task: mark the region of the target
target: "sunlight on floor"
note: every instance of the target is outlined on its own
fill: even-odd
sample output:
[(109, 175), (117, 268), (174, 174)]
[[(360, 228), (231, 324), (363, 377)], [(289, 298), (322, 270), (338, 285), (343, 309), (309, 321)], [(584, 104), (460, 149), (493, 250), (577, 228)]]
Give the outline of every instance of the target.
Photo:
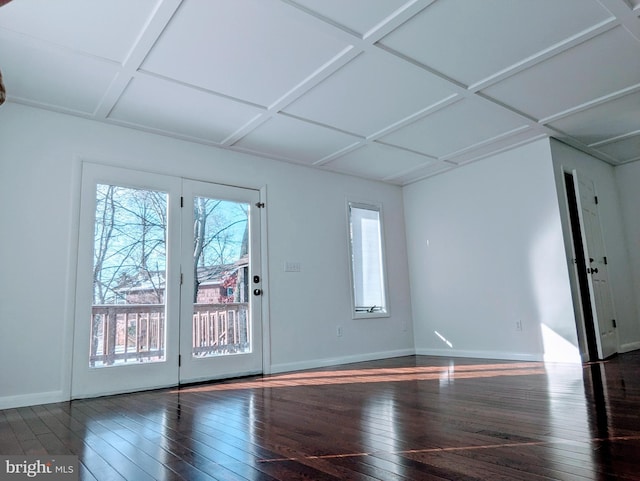
[(181, 388), (171, 391), (175, 393), (186, 392), (204, 392), (285, 387), (308, 386), (386, 382), (427, 381), (441, 381), (443, 374), (451, 384), (457, 380), (507, 376), (546, 375), (544, 363), (530, 362), (519, 362), (517, 363), (500, 363), (476, 365), (437, 366), (421, 367), (320, 371), (313, 371), (270, 376), (251, 380), (226, 382)]

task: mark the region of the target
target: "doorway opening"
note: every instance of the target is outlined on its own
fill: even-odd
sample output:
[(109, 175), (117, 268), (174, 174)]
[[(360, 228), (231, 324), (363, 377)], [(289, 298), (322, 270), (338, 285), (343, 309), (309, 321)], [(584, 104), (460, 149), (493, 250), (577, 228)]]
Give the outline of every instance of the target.
[(579, 210), (574, 181), (574, 177), (571, 173), (565, 172), (564, 177), (571, 228), (571, 235), (574, 252), (575, 257), (573, 261), (577, 272), (578, 290), (583, 317), (583, 323), (588, 361), (593, 361), (598, 360), (598, 353), (596, 335), (592, 308), (590, 300), (591, 297), (586, 268), (586, 261), (582, 239), (581, 230), (581, 226), (579, 218)]

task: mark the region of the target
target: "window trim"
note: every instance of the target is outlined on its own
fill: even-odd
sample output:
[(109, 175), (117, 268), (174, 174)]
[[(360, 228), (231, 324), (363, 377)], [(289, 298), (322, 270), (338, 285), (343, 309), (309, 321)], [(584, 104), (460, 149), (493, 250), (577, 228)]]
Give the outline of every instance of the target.
[[(362, 319), (385, 318), (390, 317), (389, 294), (386, 255), (385, 228), (382, 203), (357, 200), (347, 198), (346, 203), (347, 237), (348, 251), (349, 279), (351, 303), (351, 309), (352, 319)], [(382, 271), (382, 291), (384, 299), (384, 310), (371, 312), (356, 310), (356, 300), (355, 275), (353, 257), (353, 247), (351, 231), (352, 225), (351, 212), (352, 208), (356, 208), (376, 211), (378, 214), (380, 237), (380, 264)]]

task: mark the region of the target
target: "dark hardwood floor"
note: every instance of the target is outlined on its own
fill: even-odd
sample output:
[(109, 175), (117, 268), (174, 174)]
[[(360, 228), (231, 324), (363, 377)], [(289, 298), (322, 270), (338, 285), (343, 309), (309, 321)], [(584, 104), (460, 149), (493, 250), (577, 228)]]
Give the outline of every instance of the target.
[(0, 411), (0, 454), (73, 454), (79, 456), (81, 480), (156, 480), (480, 480), (640, 480), (640, 353), (627, 353), (604, 362), (582, 366), (426, 357), (407, 357), (307, 371), (224, 382)]

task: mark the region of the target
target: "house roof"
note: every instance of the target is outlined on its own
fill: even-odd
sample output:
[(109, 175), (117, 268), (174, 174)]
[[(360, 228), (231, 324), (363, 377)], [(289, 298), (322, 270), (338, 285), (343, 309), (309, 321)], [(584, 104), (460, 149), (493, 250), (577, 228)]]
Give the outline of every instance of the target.
[(15, 102), (228, 149), (402, 185), (480, 160), (487, 155), (549, 135), (614, 165), (640, 160), (640, 0), (351, 0), (347, 2), (336, 0), (112, 0), (108, 2), (19, 0), (0, 7), (0, 56), (9, 102)]
[[(164, 289), (165, 285), (165, 271), (154, 271), (147, 275), (124, 279), (115, 290), (117, 292), (131, 292), (148, 291), (156, 289)], [(217, 285), (222, 284), (225, 278), (235, 273), (238, 268), (238, 263), (234, 264), (228, 264), (200, 267), (197, 270), (198, 280), (200, 285)]]

